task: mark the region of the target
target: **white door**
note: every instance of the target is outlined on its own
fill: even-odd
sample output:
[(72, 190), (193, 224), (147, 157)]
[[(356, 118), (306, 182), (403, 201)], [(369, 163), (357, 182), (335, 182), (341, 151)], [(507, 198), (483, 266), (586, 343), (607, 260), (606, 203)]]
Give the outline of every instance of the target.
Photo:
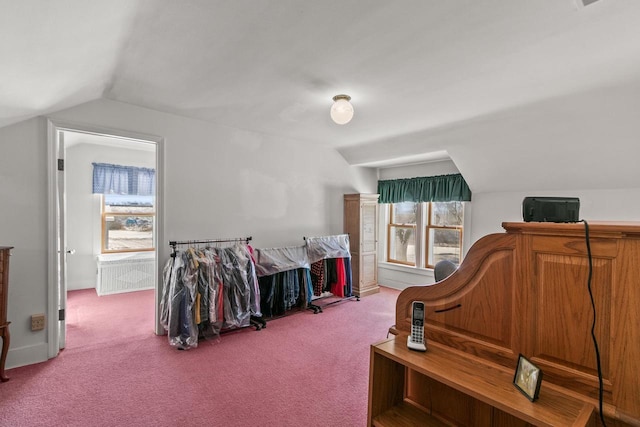
[(58, 265), (57, 290), (58, 288), (57, 303), (58, 312), (52, 314), (57, 315), (58, 327), (58, 349), (64, 349), (66, 345), (66, 333), (65, 312), (67, 300), (67, 291), (66, 276), (67, 266), (66, 227), (66, 215), (65, 182), (64, 161), (65, 155), (64, 132), (60, 131), (57, 134), (57, 148), (58, 170), (56, 177), (56, 192), (58, 227), (57, 233)]

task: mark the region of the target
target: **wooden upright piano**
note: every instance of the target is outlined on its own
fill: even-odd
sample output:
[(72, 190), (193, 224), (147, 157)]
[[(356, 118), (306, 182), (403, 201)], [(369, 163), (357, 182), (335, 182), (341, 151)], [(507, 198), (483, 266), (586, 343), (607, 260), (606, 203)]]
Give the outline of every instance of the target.
[[(368, 426), (453, 425), (457, 426), (602, 425), (602, 417), (608, 426), (640, 426), (640, 222), (531, 223), (502, 223), (506, 232), (486, 236), (475, 243), (456, 272), (434, 285), (409, 287), (399, 295), (396, 306), (396, 324), (390, 330), (394, 337), (371, 346)], [(543, 379), (538, 401), (531, 402), (512, 384), (519, 353), (542, 369)], [(407, 350), (406, 337), (410, 333), (411, 301), (425, 302), (425, 333), (427, 352)]]

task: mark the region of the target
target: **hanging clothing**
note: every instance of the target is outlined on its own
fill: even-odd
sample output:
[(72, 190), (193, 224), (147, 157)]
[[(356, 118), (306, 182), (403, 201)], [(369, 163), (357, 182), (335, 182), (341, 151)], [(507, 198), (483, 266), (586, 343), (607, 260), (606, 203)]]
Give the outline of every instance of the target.
[(345, 295), (344, 289), (346, 282), (346, 277), (344, 269), (344, 263), (343, 258), (338, 258), (334, 259), (335, 265), (336, 278), (335, 283), (332, 283), (331, 288), (331, 293), (338, 297), (344, 297)]
[(351, 258), (347, 257), (346, 257), (344, 258), (343, 259), (344, 263), (345, 275), (345, 279), (346, 283), (345, 288), (345, 297), (349, 297), (353, 296), (352, 285)]
[(311, 281), (308, 268), (298, 268), (260, 277), (259, 279), (261, 300), (261, 308), (262, 312), (265, 317), (272, 317), (284, 315), (287, 311), (297, 307), (305, 307), (310, 300)]
[(198, 339), (218, 338), (222, 329), (249, 326), (252, 315), (260, 318), (260, 289), (255, 271), (255, 265), (247, 245), (238, 245), (227, 248), (189, 248), (184, 251), (176, 251), (163, 270), (163, 288), (160, 312), (161, 323), (167, 331), (170, 345), (183, 349), (197, 347)]
[(325, 285), (325, 274), (324, 272), (325, 268), (324, 264), (324, 260), (320, 260), (311, 264), (311, 275), (313, 290), (313, 295), (318, 296), (322, 294), (323, 289)]
[(300, 297), (302, 301), (303, 301), (307, 304), (311, 302), (312, 298), (313, 292), (312, 282), (309, 268), (299, 268), (298, 272), (300, 279), (300, 287), (301, 293)]
[[(184, 251), (175, 251), (165, 265), (162, 273), (163, 285), (160, 306), (160, 321), (167, 332), (170, 345), (183, 349), (197, 347), (199, 339), (217, 338), (223, 330), (248, 326), (260, 316), (272, 317), (282, 315), (296, 307), (306, 308), (315, 296), (322, 296), (323, 292), (329, 292), (338, 297), (352, 297), (352, 281), (351, 262), (347, 235), (309, 238), (305, 246), (259, 250), (251, 248), (248, 244), (237, 244), (231, 247), (189, 248)], [(320, 258), (311, 263), (308, 252)]]
[(326, 269), (327, 275), (326, 275), (324, 291), (334, 293), (338, 285), (338, 276), (336, 258), (331, 258), (325, 260)]
[(332, 258), (318, 261), (311, 264), (310, 277), (312, 284), (312, 291), (314, 296), (321, 296), (323, 292), (329, 292), (339, 297), (352, 297), (352, 281), (351, 262), (350, 258)]

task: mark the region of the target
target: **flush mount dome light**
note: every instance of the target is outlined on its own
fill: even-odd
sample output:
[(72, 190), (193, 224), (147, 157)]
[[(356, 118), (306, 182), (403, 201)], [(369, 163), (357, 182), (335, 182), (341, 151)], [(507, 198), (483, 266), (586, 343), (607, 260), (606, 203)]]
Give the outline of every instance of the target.
[(350, 104), (351, 97), (343, 94), (344, 95), (337, 95), (333, 97), (334, 103), (331, 108), (330, 113), (332, 120), (336, 123), (342, 125), (348, 123), (352, 119), (354, 112), (353, 106)]

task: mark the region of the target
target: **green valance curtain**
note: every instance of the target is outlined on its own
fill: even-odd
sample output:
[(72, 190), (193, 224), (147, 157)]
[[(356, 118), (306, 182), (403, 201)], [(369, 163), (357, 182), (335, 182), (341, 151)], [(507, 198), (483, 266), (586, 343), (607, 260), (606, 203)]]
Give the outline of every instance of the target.
[(386, 180), (378, 181), (379, 203), (423, 202), (471, 201), (471, 191), (461, 174), (453, 174), (449, 175), (444, 175), (428, 177), (419, 177), (406, 179)]

